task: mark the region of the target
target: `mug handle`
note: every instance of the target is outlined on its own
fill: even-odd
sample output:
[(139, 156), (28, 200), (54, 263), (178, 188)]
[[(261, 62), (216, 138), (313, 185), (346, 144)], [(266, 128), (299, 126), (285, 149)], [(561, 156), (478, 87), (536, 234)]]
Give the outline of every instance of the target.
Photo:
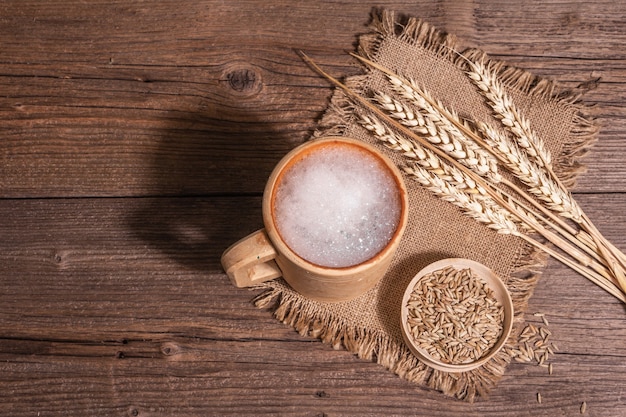
[(268, 237), (264, 229), (261, 229), (238, 241), (229, 247), (223, 254), (221, 258), (222, 265), (233, 285), (239, 288), (248, 287), (282, 276), (282, 273), (274, 260), (277, 254)]

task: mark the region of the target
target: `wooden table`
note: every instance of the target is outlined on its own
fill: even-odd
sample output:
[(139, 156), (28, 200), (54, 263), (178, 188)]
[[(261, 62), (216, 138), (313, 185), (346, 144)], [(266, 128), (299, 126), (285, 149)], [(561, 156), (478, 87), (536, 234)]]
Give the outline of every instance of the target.
[[(490, 397), (471, 405), (405, 382), (382, 367), (298, 334), (249, 302), (255, 293), (231, 286), (218, 259), (228, 244), (261, 227), (260, 195), (272, 167), (286, 152), (310, 137), (333, 89), (304, 65), (293, 49), (305, 49), (337, 77), (357, 73), (360, 69), (345, 52), (354, 50), (358, 34), (365, 32), (372, 5), (358, 1), (69, 1), (4, 0), (0, 5), (0, 410), (2, 416), (160, 416), (265, 415), (576, 416), (584, 400), (588, 416), (626, 416), (626, 311), (611, 296), (560, 264), (550, 261), (530, 303), (528, 313), (544, 312), (560, 350), (552, 359), (554, 375), (535, 365), (513, 363)], [(582, 85), (601, 127), (597, 143), (586, 159), (588, 169), (575, 187), (575, 197), (607, 237), (626, 250), (626, 1), (439, 1), (380, 1), (375, 4), (422, 18), (502, 60), (573, 87)]]

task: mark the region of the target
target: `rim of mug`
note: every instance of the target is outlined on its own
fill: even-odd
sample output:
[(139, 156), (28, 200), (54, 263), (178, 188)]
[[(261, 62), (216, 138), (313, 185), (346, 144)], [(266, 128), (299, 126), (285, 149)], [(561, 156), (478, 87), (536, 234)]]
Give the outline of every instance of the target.
[[(390, 159), (373, 146), (360, 140), (343, 136), (325, 136), (308, 141), (293, 149), (281, 159), (272, 172), (265, 186), (262, 211), (265, 229), (278, 252), (287, 257), (294, 263), (311, 271), (325, 275), (334, 280), (348, 274), (353, 274), (367, 269), (379, 260), (385, 257), (396, 249), (408, 222), (408, 193), (401, 172)], [(307, 260), (296, 253), (286, 244), (277, 227), (273, 210), (276, 186), (280, 181), (285, 171), (299, 161), (301, 157), (320, 147), (329, 146), (335, 144), (355, 146), (368, 152), (376, 158), (392, 173), (400, 195), (401, 209), (399, 222), (390, 241), (377, 254), (362, 262), (354, 265), (343, 267), (332, 267), (320, 265)]]

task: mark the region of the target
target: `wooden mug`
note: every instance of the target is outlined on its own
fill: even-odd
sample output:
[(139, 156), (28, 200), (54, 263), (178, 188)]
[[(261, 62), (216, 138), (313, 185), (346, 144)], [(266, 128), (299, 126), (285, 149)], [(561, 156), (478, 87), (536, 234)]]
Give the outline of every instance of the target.
[[(401, 173), (394, 163), (372, 146), (358, 140), (342, 137), (324, 137), (307, 142), (288, 153), (278, 164), (273, 171), (265, 187), (262, 204), (263, 219), (265, 228), (255, 232), (232, 245), (222, 255), (221, 262), (231, 281), (236, 287), (248, 287), (282, 276), (292, 288), (301, 294), (314, 300), (326, 302), (333, 302), (350, 300), (368, 291), (383, 277), (387, 270), (400, 241), (408, 220), (408, 201), (407, 192)], [(350, 146), (374, 156), (393, 178), (400, 200), (400, 214), (398, 224), (390, 240), (383, 249), (369, 259), (353, 266), (345, 267), (330, 267), (318, 265), (308, 261), (297, 254), (285, 243), (277, 228), (274, 207), (275, 192), (285, 170), (306, 155), (321, 148), (332, 146)]]

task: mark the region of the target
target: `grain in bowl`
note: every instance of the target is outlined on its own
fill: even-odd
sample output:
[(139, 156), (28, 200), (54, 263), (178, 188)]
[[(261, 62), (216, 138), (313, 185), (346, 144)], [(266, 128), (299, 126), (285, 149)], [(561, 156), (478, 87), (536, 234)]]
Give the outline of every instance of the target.
[(440, 370), (453, 371), (465, 371), (482, 365), (502, 347), (511, 330), (513, 310), (509, 294), (504, 285), (493, 272), (481, 264), (468, 260), (454, 258), (440, 261), (430, 265), (419, 273), (408, 286), (402, 304), (402, 325), (405, 340), (413, 352), (428, 365)]

